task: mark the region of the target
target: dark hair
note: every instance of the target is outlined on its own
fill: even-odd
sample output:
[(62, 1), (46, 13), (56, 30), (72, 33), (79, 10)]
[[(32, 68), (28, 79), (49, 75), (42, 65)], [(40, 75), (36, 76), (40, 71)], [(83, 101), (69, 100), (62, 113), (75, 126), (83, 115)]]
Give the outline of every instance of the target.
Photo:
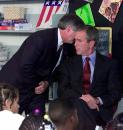
[(111, 121), (107, 124), (107, 130), (111, 130), (109, 129), (114, 130), (123, 130), (123, 112), (121, 113), (120, 113)]
[(57, 126), (64, 125), (67, 119), (74, 114), (76, 109), (72, 101), (68, 99), (57, 99), (55, 100), (51, 102), (50, 101), (48, 112), (49, 116), (53, 123)]
[(95, 28), (95, 27), (88, 25), (83, 26), (80, 30), (80, 31), (84, 31), (82, 30), (86, 31), (87, 35), (87, 41), (89, 41), (93, 40), (97, 43), (99, 39), (99, 33), (98, 29)]
[[(35, 115), (29, 115), (31, 116), (27, 116), (23, 121), (19, 129), (20, 130), (38, 130), (42, 125), (42, 121), (41, 116)], [(42, 130), (43, 130), (43, 129), (42, 128)]]
[(71, 26), (73, 30), (74, 31), (78, 31), (80, 27), (81, 28), (84, 24), (84, 23), (77, 15), (73, 14), (67, 14), (65, 15), (59, 20), (58, 27), (59, 28), (63, 30), (66, 29), (67, 26)]
[(45, 119), (44, 120), (42, 116), (37, 114), (31, 113), (30, 115), (25, 118), (20, 126), (19, 130), (44, 130), (48, 127), (49, 130), (54, 130), (54, 128), (53, 124), (49, 121)]
[(3, 106), (5, 105), (6, 100), (8, 100), (8, 99), (12, 101), (11, 105), (12, 105), (15, 99), (19, 96), (19, 92), (18, 89), (11, 85), (6, 83), (0, 83), (0, 111), (3, 110)]
[(25, 118), (22, 123), (19, 129), (20, 130), (45, 130), (48, 126), (49, 130), (54, 130), (53, 126), (51, 122), (47, 120), (44, 120), (42, 116), (40, 115), (35, 114), (31, 114)]

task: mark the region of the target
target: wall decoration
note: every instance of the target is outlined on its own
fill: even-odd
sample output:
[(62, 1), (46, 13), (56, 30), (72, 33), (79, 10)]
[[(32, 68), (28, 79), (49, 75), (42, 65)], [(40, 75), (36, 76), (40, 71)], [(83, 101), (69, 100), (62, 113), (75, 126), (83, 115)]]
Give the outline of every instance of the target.
[(116, 17), (119, 10), (120, 6), (122, 2), (122, 0), (103, 0), (99, 10), (100, 15), (101, 14), (111, 22), (114, 23)]
[(95, 26), (95, 23), (91, 9), (89, 2), (88, 4), (84, 5), (81, 7), (75, 10), (76, 14), (77, 15), (83, 20), (86, 25), (90, 25)]
[(112, 48), (112, 28), (110, 27), (97, 27), (97, 28), (99, 31), (99, 42), (98, 42), (96, 47), (99, 52), (103, 55), (109, 56), (110, 54), (111, 56)]
[(57, 0), (59, 1), (55, 0), (51, 1), (49, 0), (45, 0), (45, 1), (42, 5), (41, 4), (42, 8), (40, 15), (36, 26), (38, 28), (50, 28), (54, 25), (52, 25), (52, 21), (53, 15), (58, 14), (63, 14), (61, 15), (62, 17), (64, 13), (65, 14), (68, 12), (69, 0)]

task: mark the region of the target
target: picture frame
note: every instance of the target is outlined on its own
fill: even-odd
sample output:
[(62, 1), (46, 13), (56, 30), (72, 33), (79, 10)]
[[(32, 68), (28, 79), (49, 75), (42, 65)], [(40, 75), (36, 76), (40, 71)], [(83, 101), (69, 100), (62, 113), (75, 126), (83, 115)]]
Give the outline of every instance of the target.
[(112, 28), (110, 27), (97, 27), (97, 28), (99, 31), (99, 40), (97, 46), (96, 44), (96, 49), (103, 55), (104, 55), (108, 56), (112, 54)]

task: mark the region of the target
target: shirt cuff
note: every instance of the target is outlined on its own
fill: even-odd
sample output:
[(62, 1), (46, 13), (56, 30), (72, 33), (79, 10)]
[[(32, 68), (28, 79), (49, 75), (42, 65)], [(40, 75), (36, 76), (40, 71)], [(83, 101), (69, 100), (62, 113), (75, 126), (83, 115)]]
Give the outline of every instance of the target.
[(100, 105), (103, 105), (103, 102), (101, 98), (99, 97), (96, 98), (99, 100)]

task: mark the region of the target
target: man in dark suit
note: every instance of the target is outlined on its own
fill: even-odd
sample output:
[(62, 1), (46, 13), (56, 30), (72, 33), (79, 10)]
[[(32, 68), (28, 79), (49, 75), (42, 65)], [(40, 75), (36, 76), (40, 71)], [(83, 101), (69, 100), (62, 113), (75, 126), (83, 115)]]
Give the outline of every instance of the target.
[[(79, 98), (82, 100), (84, 100), (92, 112), (95, 118), (98, 125), (100, 125), (105, 126), (105, 125), (108, 121), (112, 119), (113, 113), (113, 106), (118, 102), (121, 97), (120, 90), (120, 85), (118, 73), (116, 63), (113, 59), (109, 58), (98, 53), (95, 48), (96, 44), (98, 40), (98, 32), (96, 28), (89, 26), (85, 26), (80, 29), (80, 30), (76, 32), (75, 39), (75, 47), (77, 55), (76, 55), (71, 58), (66, 59), (66, 61), (61, 65), (60, 70), (59, 84), (58, 91), (58, 95), (63, 98)], [(90, 81), (88, 88), (87, 85), (87, 78), (86, 81), (86, 87), (85, 85), (84, 70), (86, 57), (90, 58), (89, 59), (90, 72), (89, 83)]]
[(58, 25), (58, 29), (48, 29), (39, 31), (34, 33), (26, 39), (22, 45), (19, 49), (15, 54), (2, 69), (0, 72), (0, 82), (4, 82), (12, 84), (19, 88), (20, 94), (20, 113), (24, 111), (25, 109), (26, 114), (38, 109), (42, 111), (43, 114), (44, 112), (45, 106), (45, 102), (47, 98), (48, 94), (48, 90), (47, 88), (51, 78), (51, 75), (54, 70), (59, 63), (56, 61), (58, 61), (57, 56), (57, 51), (63, 43), (67, 43), (72, 44), (74, 40), (75, 33), (82, 25), (83, 27), (83, 22), (80, 18), (75, 15), (69, 14), (67, 14), (61, 18)]

